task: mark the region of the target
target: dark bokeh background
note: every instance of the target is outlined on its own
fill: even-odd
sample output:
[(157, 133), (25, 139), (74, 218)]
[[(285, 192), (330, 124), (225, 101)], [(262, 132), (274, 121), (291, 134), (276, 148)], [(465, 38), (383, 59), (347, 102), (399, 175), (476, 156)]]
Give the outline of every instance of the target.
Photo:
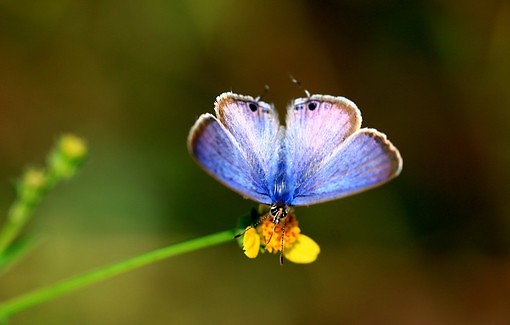
[(45, 238), (41, 245), (0, 279), (0, 299), (162, 246), (233, 227), (253, 205), (206, 175), (190, 158), (185, 145), (189, 129), (199, 114), (212, 111), (215, 96), (227, 90), (255, 96), (261, 94), (266, 83), (272, 87), (265, 100), (275, 103), (283, 116), (286, 103), (304, 94), (287, 78), (290, 72), (312, 92), (346, 96), (359, 105), (366, 125), (384, 131), (401, 152), (405, 163), (401, 177), (382, 187), (353, 197), (296, 210), (303, 232), (316, 240), (323, 250), (317, 262), (304, 266), (288, 264), (280, 268), (277, 257), (265, 255), (252, 261), (244, 257), (235, 242), (167, 260), (24, 312), (13, 319), (13, 324), (197, 324), (201, 323), (294, 324), (334, 322), (345, 324), (509, 324), (510, 320), (510, 7), (507, 1), (295, 1), (77, 1), (57, 0), (53, 1), (4, 1), (0, 6), (0, 210), (4, 216), (14, 198), (13, 181), (27, 164), (41, 164), (53, 141), (63, 132), (74, 132), (88, 140), (92, 156), (78, 177), (49, 193), (29, 228)]

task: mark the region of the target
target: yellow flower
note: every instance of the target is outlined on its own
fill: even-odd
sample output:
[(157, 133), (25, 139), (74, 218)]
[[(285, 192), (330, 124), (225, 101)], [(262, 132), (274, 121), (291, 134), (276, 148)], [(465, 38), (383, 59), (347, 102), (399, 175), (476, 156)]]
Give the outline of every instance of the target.
[(314, 240), (307, 236), (301, 234), (297, 239), (292, 248), (288, 249), (284, 253), (285, 258), (295, 263), (300, 263), (305, 264), (313, 262), (317, 259), (317, 257), (320, 252), (320, 248), (318, 244)]
[(267, 251), (270, 253), (279, 253), (283, 248), (283, 256), (290, 261), (296, 263), (310, 263), (316, 260), (320, 251), (318, 244), (309, 237), (302, 234), (298, 225), (297, 218), (290, 214), (278, 224), (273, 223), (272, 218), (265, 218), (256, 228), (248, 227), (244, 233), (243, 242), (243, 249), (246, 256), (250, 258), (255, 258), (260, 251)]
[(243, 239), (243, 248), (245, 255), (249, 257), (250, 258), (255, 258), (258, 254), (260, 250), (260, 237), (254, 227), (253, 229), (250, 227), (246, 229)]

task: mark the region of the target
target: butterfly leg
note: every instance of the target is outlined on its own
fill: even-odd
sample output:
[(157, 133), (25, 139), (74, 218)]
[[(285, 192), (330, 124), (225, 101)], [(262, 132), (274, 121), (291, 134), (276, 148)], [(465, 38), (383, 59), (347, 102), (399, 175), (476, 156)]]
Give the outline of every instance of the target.
[(258, 225), (271, 216), (270, 214), (266, 214), (266, 215), (261, 216), (258, 221), (253, 224), (254, 225), (249, 226), (245, 229), (239, 233), (234, 236), (234, 239), (236, 239), (244, 235), (246, 232), (247, 231), (252, 228), (256, 228)]

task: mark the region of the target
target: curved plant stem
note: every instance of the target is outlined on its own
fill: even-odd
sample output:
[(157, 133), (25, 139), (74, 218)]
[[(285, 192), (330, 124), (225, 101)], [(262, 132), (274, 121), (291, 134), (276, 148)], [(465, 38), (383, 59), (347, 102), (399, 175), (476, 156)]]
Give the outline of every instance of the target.
[(33, 210), (40, 200), (40, 197), (36, 197), (33, 202), (26, 202), (26, 200), (22, 200), (18, 199), (13, 205), (9, 211), (7, 218), (7, 223), (1, 228), (0, 233), (0, 255), (2, 255), (9, 246), (18, 235), (21, 230), (25, 225), (33, 212)]
[(197, 238), (152, 251), (118, 263), (103, 267), (85, 274), (74, 277), (53, 285), (36, 290), (0, 303), (0, 320), (5, 319), (12, 315), (29, 308), (98, 282), (105, 280), (163, 259), (233, 240), (236, 230), (225, 231)]

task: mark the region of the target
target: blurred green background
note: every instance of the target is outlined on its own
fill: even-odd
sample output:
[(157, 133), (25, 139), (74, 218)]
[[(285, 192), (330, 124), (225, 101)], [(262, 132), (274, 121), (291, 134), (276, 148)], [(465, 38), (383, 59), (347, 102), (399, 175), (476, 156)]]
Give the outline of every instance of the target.
[(0, 7), (0, 208), (2, 221), (14, 197), (13, 182), (28, 164), (42, 164), (54, 140), (64, 132), (73, 132), (87, 139), (92, 155), (79, 176), (48, 194), (27, 230), (43, 235), (44, 242), (0, 279), (0, 300), (59, 280), (178, 241), (228, 229), (254, 205), (209, 177), (191, 159), (186, 148), (187, 133), (199, 114), (212, 111), (215, 97), (226, 90), (258, 96), (266, 83), (272, 87), (265, 100), (275, 103), (283, 116), (287, 102), (304, 94), (288, 80), (290, 72), (313, 93), (341, 95), (353, 100), (361, 109), (365, 125), (385, 132), (404, 157), (402, 176), (381, 188), (333, 202), (295, 210), (303, 232), (319, 242), (322, 252), (315, 264), (279, 266), (277, 256), (268, 254), (249, 261), (234, 242), (163, 261), (26, 311), (13, 318), (13, 324), (302, 324), (323, 322), (353, 324), (510, 324), (510, 4), (506, 1), (351, 1), (228, 1), (53, 1), (3, 1)]

